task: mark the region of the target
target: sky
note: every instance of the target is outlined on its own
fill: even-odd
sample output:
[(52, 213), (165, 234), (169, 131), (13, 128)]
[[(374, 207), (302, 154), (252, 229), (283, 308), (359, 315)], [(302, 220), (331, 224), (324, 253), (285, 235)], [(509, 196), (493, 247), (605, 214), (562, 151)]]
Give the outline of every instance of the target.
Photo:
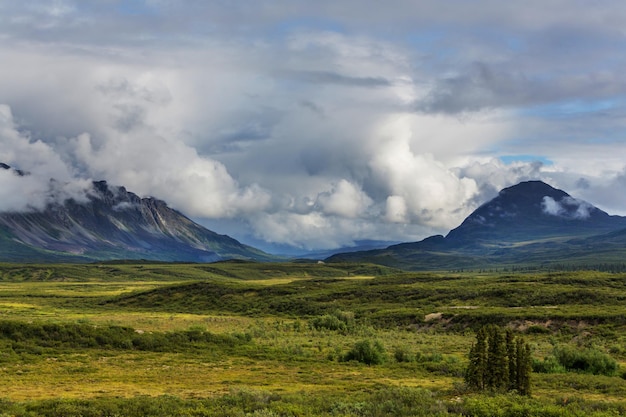
[(612, 214), (626, 215), (626, 3), (619, 0), (529, 0), (521, 3), (496, 0), (323, 0), (185, 1), (163, 0), (30, 0), (26, 2), (0, 0), (0, 161), (31, 174), (22, 177), (0, 169), (0, 211), (36, 210), (54, 201), (85, 198), (92, 180), (106, 180), (145, 197), (157, 197), (206, 227), (267, 250), (320, 250), (351, 246), (363, 240), (412, 241), (447, 232), (503, 188), (527, 180), (542, 180)]

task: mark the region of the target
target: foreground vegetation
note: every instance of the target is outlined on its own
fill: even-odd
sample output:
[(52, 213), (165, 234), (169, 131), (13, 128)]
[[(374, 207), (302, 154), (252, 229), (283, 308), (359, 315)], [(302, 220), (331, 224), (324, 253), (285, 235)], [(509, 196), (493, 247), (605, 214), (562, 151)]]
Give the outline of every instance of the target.
[[(601, 272), (409, 273), (373, 265), (296, 263), (288, 264), (258, 264), (227, 262), (212, 264), (113, 263), (86, 265), (0, 265), (0, 415), (31, 416), (278, 416), (561, 415), (583, 416), (618, 415), (626, 413), (626, 381), (623, 377), (626, 354), (626, 274)], [(528, 343), (532, 366), (532, 398), (519, 395), (520, 384), (507, 394), (498, 389), (477, 392), (465, 383), (470, 351), (480, 327), (495, 323), (507, 329), (511, 337)]]

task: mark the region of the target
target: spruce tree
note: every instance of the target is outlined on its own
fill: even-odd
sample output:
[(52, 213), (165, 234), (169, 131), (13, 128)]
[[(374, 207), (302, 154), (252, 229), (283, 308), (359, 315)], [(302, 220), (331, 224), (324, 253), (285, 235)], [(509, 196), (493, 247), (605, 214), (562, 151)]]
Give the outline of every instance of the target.
[(517, 365), (517, 382), (516, 387), (519, 394), (529, 396), (531, 395), (531, 380), (530, 382), (532, 367), (531, 351), (529, 343), (525, 343), (523, 339), (518, 338), (516, 343)]
[(506, 344), (503, 334), (499, 327), (495, 326), (490, 326), (489, 333), (489, 342), (487, 364), (487, 385), (489, 389), (496, 391), (505, 391), (508, 387), (508, 376), (509, 378)]
[(472, 345), (469, 355), (469, 364), (465, 376), (466, 383), (470, 388), (478, 390), (483, 390), (485, 389), (487, 362), (487, 333), (485, 328), (483, 326), (478, 332), (476, 336), (476, 343)]
[(517, 354), (516, 350), (515, 337), (511, 329), (506, 329), (506, 346), (508, 361), (509, 380), (508, 389), (511, 390), (517, 389)]

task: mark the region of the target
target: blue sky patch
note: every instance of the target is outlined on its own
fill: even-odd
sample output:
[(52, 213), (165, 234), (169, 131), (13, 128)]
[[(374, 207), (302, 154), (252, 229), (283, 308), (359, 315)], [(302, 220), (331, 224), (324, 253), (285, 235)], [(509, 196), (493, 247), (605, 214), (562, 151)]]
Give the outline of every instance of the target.
[(515, 162), (540, 162), (546, 165), (553, 165), (553, 162), (545, 157), (536, 155), (505, 155), (498, 158), (507, 165), (509, 165)]

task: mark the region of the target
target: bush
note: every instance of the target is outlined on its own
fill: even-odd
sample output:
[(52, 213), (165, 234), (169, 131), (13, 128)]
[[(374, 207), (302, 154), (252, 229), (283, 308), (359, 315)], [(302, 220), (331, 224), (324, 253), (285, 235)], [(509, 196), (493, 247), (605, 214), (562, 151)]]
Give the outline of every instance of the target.
[(352, 329), (354, 326), (354, 314), (350, 312), (346, 312), (338, 310), (330, 314), (326, 314), (311, 320), (311, 327), (317, 330), (321, 330), (325, 329), (333, 331), (346, 331)]
[(551, 330), (546, 327), (538, 325), (531, 325), (526, 329), (526, 333), (529, 334), (550, 334)]
[(385, 357), (385, 353), (384, 348), (381, 343), (377, 341), (372, 343), (370, 340), (364, 340), (356, 343), (354, 347), (342, 358), (346, 361), (352, 361), (352, 360), (369, 365), (383, 364)]
[(533, 372), (552, 374), (557, 373), (563, 373), (567, 371), (563, 365), (553, 356), (547, 356), (543, 361), (537, 360), (533, 360), (532, 364), (532, 368)]
[(337, 317), (335, 315), (327, 314), (322, 316), (315, 318), (311, 321), (311, 325), (314, 329), (319, 330), (325, 329), (333, 331), (344, 331), (347, 329), (347, 325)]
[(612, 376), (616, 374), (618, 369), (618, 364), (612, 357), (593, 348), (580, 350), (569, 346), (556, 346), (553, 354), (556, 359), (566, 370), (597, 375), (601, 375)]
[(209, 345), (230, 348), (250, 342), (252, 337), (248, 334), (214, 334), (197, 328), (176, 332), (160, 332), (140, 333), (129, 327), (115, 326), (95, 326), (87, 324), (59, 323), (47, 323), (43, 324), (8, 321), (0, 321), (0, 341), (7, 340), (15, 351), (40, 354), (47, 348), (94, 348), (136, 350), (162, 352), (177, 352), (185, 349), (204, 348)]
[(397, 346), (394, 350), (394, 357), (396, 361), (400, 363), (405, 362), (410, 362), (414, 360), (414, 356), (412, 355), (411, 354), (407, 348), (403, 346)]

